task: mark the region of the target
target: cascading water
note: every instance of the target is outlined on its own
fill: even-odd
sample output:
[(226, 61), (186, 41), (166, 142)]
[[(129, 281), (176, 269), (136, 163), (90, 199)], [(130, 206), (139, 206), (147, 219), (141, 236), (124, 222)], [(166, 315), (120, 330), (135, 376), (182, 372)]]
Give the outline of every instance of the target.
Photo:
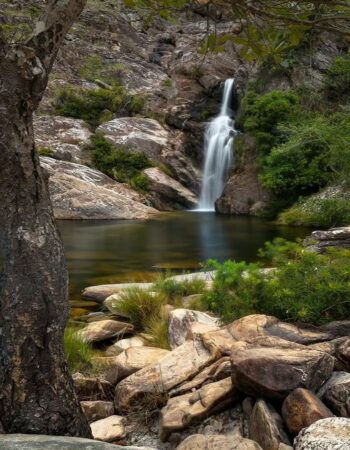
[(229, 170), (233, 161), (233, 143), (236, 132), (233, 119), (231, 118), (232, 112), (230, 107), (233, 88), (234, 86), (234, 79), (228, 79), (225, 83), (221, 109), (220, 114), (211, 121), (205, 132), (204, 153), (204, 168), (200, 199), (198, 209), (204, 211), (215, 211), (215, 202), (222, 194)]

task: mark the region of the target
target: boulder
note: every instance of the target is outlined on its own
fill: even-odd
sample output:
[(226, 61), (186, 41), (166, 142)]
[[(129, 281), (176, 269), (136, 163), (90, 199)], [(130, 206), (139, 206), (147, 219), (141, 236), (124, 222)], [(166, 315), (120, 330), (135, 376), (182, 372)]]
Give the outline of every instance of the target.
[(83, 148), (88, 143), (92, 133), (85, 122), (83, 120), (59, 116), (46, 116), (36, 116), (34, 119), (35, 141), (37, 150), (46, 149), (51, 152), (52, 156), (56, 159), (78, 163), (85, 164), (89, 163), (91, 158), (89, 152)]
[(109, 356), (115, 356), (119, 354), (124, 350), (126, 350), (132, 347), (142, 347), (145, 345), (145, 341), (142, 337), (136, 336), (133, 337), (119, 340), (115, 343), (107, 348), (106, 351), (106, 355)]
[(182, 430), (197, 421), (208, 416), (214, 411), (225, 408), (230, 404), (237, 401), (238, 395), (232, 384), (231, 378), (226, 378), (217, 382), (208, 384), (197, 391), (177, 397), (169, 399), (167, 405), (161, 410), (160, 431), (160, 437), (164, 442), (171, 433)]
[(115, 403), (117, 410), (122, 410), (127, 408), (139, 398), (146, 394), (152, 395), (165, 393), (180, 384), (196, 375), (207, 366), (217, 359), (219, 355), (210, 353), (203, 345), (201, 341), (186, 341), (185, 343), (169, 353), (157, 363), (147, 367), (131, 375), (127, 378), (123, 380), (117, 385), (115, 393)]
[(332, 410), (335, 415), (350, 418), (350, 373), (344, 372), (333, 372), (331, 378), (323, 385), (318, 393), (318, 395), (325, 404)]
[(185, 342), (188, 332), (190, 329), (192, 324), (196, 322), (202, 324), (212, 326), (217, 326), (219, 321), (215, 318), (203, 312), (184, 309), (179, 308), (174, 310), (170, 312), (169, 317), (169, 325), (168, 332), (170, 347), (173, 349)]
[(176, 450), (221, 450), (261, 450), (261, 447), (255, 442), (251, 440), (236, 436), (212, 435), (206, 435), (198, 434), (196, 435), (192, 435), (187, 438), (178, 446)]
[(144, 170), (143, 173), (149, 181), (149, 186), (150, 196), (152, 204), (156, 209), (164, 211), (181, 210), (185, 208), (194, 208), (197, 204), (197, 198), (194, 193), (170, 176), (165, 173), (158, 167), (152, 167)]
[(125, 425), (125, 418), (117, 415), (112, 415), (112, 416), (99, 420), (90, 424), (91, 429), (92, 433), (94, 439), (106, 442), (110, 442), (118, 440), (124, 438), (126, 434)]
[(108, 340), (115, 337), (130, 334), (134, 329), (133, 325), (128, 323), (111, 320), (104, 320), (90, 323), (83, 329), (78, 331), (77, 333), (84, 341), (93, 343)]
[(344, 227), (332, 228), (329, 230), (315, 231), (309, 236), (304, 240), (304, 245), (311, 250), (315, 251), (319, 253), (324, 253), (329, 247), (333, 247), (349, 249), (350, 247), (350, 226)]
[(156, 450), (158, 449), (147, 447), (122, 446), (81, 438), (63, 436), (65, 437), (57, 436), (34, 435), (16, 434), (11, 435), (0, 435), (0, 450), (79, 450)]
[(123, 148), (144, 153), (150, 158), (154, 160), (159, 160), (162, 149), (168, 145), (169, 133), (160, 123), (153, 119), (133, 117), (126, 117), (122, 118), (118, 118), (101, 125), (96, 130), (106, 136), (104, 137), (118, 147), (123, 147)]
[(236, 342), (232, 347), (231, 354), (233, 382), (237, 388), (249, 395), (256, 397), (262, 396), (268, 399), (283, 400), (291, 392), (300, 386), (315, 392), (330, 377), (333, 370), (334, 360), (329, 354), (313, 350), (305, 346), (287, 341), (274, 337), (261, 337), (253, 339), (249, 343), (243, 342)]
[(294, 441), (294, 450), (350, 450), (350, 419), (344, 418), (336, 418), (328, 418), (317, 421), (307, 428), (302, 430)]
[(249, 437), (260, 445), (263, 450), (279, 450), (280, 443), (290, 444), (289, 439), (283, 428), (283, 423), (281, 418), (274, 408), (263, 400), (261, 399), (255, 403), (249, 422)]
[(89, 422), (92, 422), (112, 416), (114, 413), (114, 406), (113, 402), (101, 401), (82, 401), (80, 403), (83, 411)]
[(82, 165), (69, 162), (60, 161), (47, 157), (41, 157), (40, 160), (42, 168), (49, 174), (49, 185), (50, 195), (56, 219), (76, 220), (87, 219), (146, 219), (154, 215), (158, 211), (142, 203), (146, 199), (125, 185), (117, 182), (100, 172)]
[(103, 379), (96, 377), (86, 377), (80, 374), (74, 374), (73, 377), (74, 385), (76, 393), (80, 401), (109, 401), (113, 399), (113, 387), (110, 383)]
[(103, 303), (109, 310), (109, 307), (113, 308), (113, 303), (119, 300), (119, 296), (114, 297), (114, 294), (117, 294), (128, 289), (136, 288), (149, 290), (153, 285), (152, 283), (119, 283), (117, 284), (112, 284), (92, 286), (85, 288), (82, 293), (82, 297), (88, 299), (95, 300), (96, 302)]
[(294, 391), (284, 400), (282, 408), (282, 414), (289, 431), (293, 434), (297, 434), (304, 428), (309, 426), (318, 420), (330, 417), (333, 417), (332, 412), (320, 401), (316, 395), (305, 389), (299, 388)]
[(316, 344), (310, 345), (310, 348), (320, 351), (328, 353), (335, 358), (335, 370), (340, 371), (350, 371), (350, 338), (346, 337), (341, 337), (333, 340)]
[(138, 371), (150, 365), (155, 364), (170, 353), (168, 350), (152, 347), (141, 346), (143, 347), (133, 347), (129, 348), (114, 358), (114, 362), (109, 367), (106, 373), (106, 379), (111, 383), (115, 385), (121, 380)]

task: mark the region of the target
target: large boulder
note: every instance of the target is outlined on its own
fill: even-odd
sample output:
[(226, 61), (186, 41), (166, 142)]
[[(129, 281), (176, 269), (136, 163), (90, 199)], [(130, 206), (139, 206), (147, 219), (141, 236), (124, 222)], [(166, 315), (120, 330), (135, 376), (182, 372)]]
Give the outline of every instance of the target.
[(113, 320), (101, 320), (103, 321), (93, 322), (89, 323), (86, 327), (76, 333), (85, 341), (93, 343), (108, 340), (115, 337), (130, 334), (134, 329), (133, 325), (125, 322), (121, 322)]
[(214, 435), (209, 435), (195, 434), (197, 435), (192, 435), (187, 438), (178, 446), (176, 450), (245, 450), (261, 450), (261, 447), (255, 442), (251, 440), (236, 436)]
[(114, 305), (119, 300), (118, 294), (128, 289), (136, 288), (149, 290), (153, 285), (152, 283), (119, 283), (117, 284), (112, 284), (92, 286), (85, 288), (82, 293), (83, 298), (90, 299), (100, 303), (104, 303), (105, 306), (113, 311)]
[(323, 385), (318, 393), (318, 395), (327, 406), (333, 411), (335, 415), (350, 418), (350, 373), (344, 372), (334, 372), (329, 380)]
[(324, 352), (328, 353), (335, 358), (335, 369), (338, 371), (350, 371), (350, 340), (347, 336), (334, 339), (330, 341), (320, 343), (311, 345), (310, 348)]
[(186, 339), (188, 333), (193, 323), (200, 323), (202, 324), (217, 327), (219, 320), (203, 312), (179, 308), (174, 310), (170, 312), (169, 317), (169, 324), (168, 333), (170, 346), (172, 349), (184, 343)]
[(214, 410), (223, 409), (238, 399), (238, 395), (232, 384), (231, 378), (226, 378), (217, 382), (208, 384), (197, 391), (177, 397), (169, 399), (167, 405), (161, 410), (160, 433), (161, 438), (164, 442), (171, 433), (182, 430), (197, 421), (210, 415)]
[(260, 398), (255, 404), (249, 421), (249, 437), (260, 445), (263, 450), (279, 450), (280, 443), (290, 444), (289, 438), (283, 428), (283, 423), (281, 418), (277, 412), (272, 406)]
[(82, 120), (59, 116), (42, 116), (36, 116), (34, 119), (35, 140), (36, 146), (39, 151), (43, 149), (51, 154), (56, 159), (83, 164), (89, 163), (91, 158), (89, 152), (83, 148), (88, 143), (92, 133), (85, 122)]
[(54, 214), (57, 219), (79, 220), (82, 219), (145, 219), (150, 217), (156, 213), (156, 210), (142, 203), (145, 199), (140, 195), (125, 185), (117, 182), (100, 172), (82, 165), (69, 162), (60, 161), (47, 157), (40, 157), (41, 166), (49, 173), (49, 183), (50, 195), (54, 210)]
[(328, 354), (313, 350), (305, 346), (287, 341), (274, 337), (261, 337), (250, 340), (250, 343), (240, 342), (233, 344), (231, 352), (232, 374), (235, 386), (246, 394), (256, 397), (262, 396), (269, 399), (282, 400), (291, 392), (298, 387), (303, 387), (315, 392), (332, 374), (335, 359)]
[(88, 439), (64, 436), (27, 435), (23, 434), (15, 434), (11, 435), (0, 435), (0, 450), (157, 450), (154, 448), (146, 447), (124, 446), (115, 445)]
[(307, 428), (302, 430), (294, 441), (294, 450), (350, 450), (350, 419), (344, 418), (328, 418), (317, 421)]
[(112, 416), (114, 413), (114, 406), (113, 402), (103, 401), (82, 401), (80, 403), (83, 411), (89, 422), (92, 422)]
[(180, 209), (178, 210), (193, 208), (197, 205), (197, 198), (194, 193), (170, 176), (157, 167), (152, 167), (144, 170), (143, 173), (149, 181), (149, 189), (152, 205), (157, 209), (164, 211), (170, 211)]
[(99, 420), (90, 424), (91, 429), (92, 433), (94, 439), (106, 442), (110, 442), (118, 440), (124, 438), (126, 434), (125, 425), (125, 418), (117, 415), (112, 415), (112, 416)]
[(158, 363), (147, 367), (131, 375), (127, 378), (123, 380), (117, 385), (115, 393), (115, 403), (117, 410), (123, 410), (127, 408), (141, 397), (147, 394), (152, 395), (166, 393), (174, 387), (193, 377), (203, 369), (217, 359), (219, 355), (210, 353), (203, 345), (201, 341), (186, 341), (184, 344), (178, 347), (163, 358)]
[(138, 371), (150, 365), (158, 363), (164, 357), (169, 354), (168, 350), (152, 347), (141, 346), (143, 347), (130, 347), (114, 358), (113, 364), (110, 365), (106, 374), (106, 379), (110, 382), (115, 385), (121, 380)]
[(295, 435), (299, 433), (302, 429), (307, 427), (318, 420), (330, 417), (333, 417), (332, 412), (320, 401), (316, 395), (305, 389), (299, 388), (294, 391), (284, 400), (282, 408), (282, 414), (285, 422), (290, 432)]

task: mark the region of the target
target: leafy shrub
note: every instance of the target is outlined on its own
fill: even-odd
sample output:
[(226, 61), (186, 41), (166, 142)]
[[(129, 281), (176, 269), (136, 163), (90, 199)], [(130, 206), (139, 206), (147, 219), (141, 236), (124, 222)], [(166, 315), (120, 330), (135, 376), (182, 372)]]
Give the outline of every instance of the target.
[(131, 115), (135, 115), (136, 114), (141, 113), (145, 106), (145, 100), (143, 97), (135, 95), (133, 95), (132, 97), (131, 95), (130, 101), (128, 106), (129, 112)]
[(148, 177), (146, 175), (142, 174), (137, 174), (139, 175), (136, 175), (131, 178), (129, 183), (131, 187), (138, 191), (142, 192), (146, 192), (149, 191), (150, 187), (150, 181)]
[(64, 339), (64, 347), (69, 369), (73, 373), (91, 367), (92, 350), (89, 344), (80, 337), (79, 336), (74, 328), (67, 328), (65, 332)]
[(102, 88), (94, 89), (72, 88), (70, 87), (61, 89), (56, 95), (55, 108), (55, 113), (62, 116), (75, 118), (84, 120), (93, 126), (97, 126), (105, 120), (110, 120), (114, 113), (118, 112), (124, 105), (126, 100), (125, 95), (121, 86), (116, 85), (111, 89), (106, 89)]
[(54, 152), (53, 151), (50, 147), (41, 147), (37, 149), (37, 153), (41, 156), (51, 157), (52, 156)]
[(345, 94), (346, 96), (350, 95), (350, 52), (344, 56), (341, 56), (334, 59), (333, 63), (330, 68), (327, 75), (327, 87), (329, 97), (336, 100), (341, 99)]
[(272, 243), (268, 243), (260, 255), (264, 260), (275, 268), (268, 272), (261, 271), (262, 265), (228, 261), (222, 264), (211, 261), (209, 265), (218, 271), (214, 282), (214, 286), (212, 291), (203, 295), (203, 306), (219, 315), (226, 323), (252, 313), (262, 313), (276, 316), (282, 320), (293, 321), (301, 321), (317, 325), (334, 320), (342, 320), (348, 318), (350, 311), (350, 273), (349, 269), (350, 251), (330, 249), (326, 254), (321, 255), (307, 251), (297, 244), (278, 239)]
[(111, 63), (102, 59), (100, 55), (91, 55), (87, 57), (83, 65), (80, 67), (79, 72), (80, 76), (85, 79), (92, 82), (99, 80), (109, 85), (114, 86), (119, 84), (119, 80), (122, 74), (127, 70), (126, 66), (121, 63)]

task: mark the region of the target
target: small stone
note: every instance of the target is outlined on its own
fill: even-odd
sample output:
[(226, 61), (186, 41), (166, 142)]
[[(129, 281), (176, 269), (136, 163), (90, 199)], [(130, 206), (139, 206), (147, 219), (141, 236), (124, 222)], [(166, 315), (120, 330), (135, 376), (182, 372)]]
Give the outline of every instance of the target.
[(122, 352), (122, 351), (132, 347), (143, 347), (145, 344), (145, 340), (139, 336), (135, 336), (133, 337), (119, 340), (112, 345), (107, 348), (106, 353), (107, 356), (116, 356)]
[(91, 429), (93, 436), (93, 438), (100, 441), (109, 442), (124, 438), (126, 434), (125, 427), (125, 417), (114, 415), (107, 418), (99, 420), (90, 424)]
[(89, 422), (92, 422), (112, 416), (114, 413), (114, 406), (113, 402), (101, 401), (82, 401), (80, 403), (83, 411)]
[(205, 435), (197, 434), (188, 437), (178, 446), (176, 450), (235, 450), (261, 450), (261, 447), (255, 442), (251, 440), (236, 436), (212, 435)]

